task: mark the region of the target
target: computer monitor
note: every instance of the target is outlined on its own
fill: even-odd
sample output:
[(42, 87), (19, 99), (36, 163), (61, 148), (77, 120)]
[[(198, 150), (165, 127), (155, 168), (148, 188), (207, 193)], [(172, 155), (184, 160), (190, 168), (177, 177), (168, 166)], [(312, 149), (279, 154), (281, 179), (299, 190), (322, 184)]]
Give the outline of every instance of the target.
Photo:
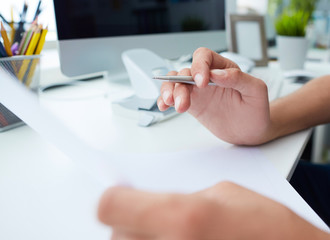
[(146, 48), (164, 58), (173, 59), (192, 52), (199, 47), (203, 46), (215, 50), (222, 50), (227, 48), (225, 29), (225, 14), (234, 11), (236, 5), (235, 0), (125, 0), (54, 0), (55, 13), (58, 33), (61, 70), (66, 76), (75, 76), (106, 71), (112, 76), (123, 73), (125, 69), (121, 59), (122, 52), (129, 49), (138, 48)]

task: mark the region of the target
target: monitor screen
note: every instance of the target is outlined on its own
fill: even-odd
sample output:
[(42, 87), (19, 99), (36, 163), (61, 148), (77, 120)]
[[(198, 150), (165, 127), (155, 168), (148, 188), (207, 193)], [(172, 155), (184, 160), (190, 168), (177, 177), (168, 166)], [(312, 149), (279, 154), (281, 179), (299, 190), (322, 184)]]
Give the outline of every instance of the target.
[(62, 72), (69, 76), (74, 76), (96, 72), (106, 71), (112, 73), (122, 72), (125, 70), (121, 60), (121, 55), (123, 51), (134, 48), (147, 48), (163, 58), (177, 58), (185, 54), (189, 54), (199, 47), (203, 46), (216, 50), (222, 50), (226, 48), (225, 23), (225, 6), (232, 5), (233, 0), (54, 0), (54, 4), (57, 27), (61, 65)]
[(184, 0), (137, 0), (133, 1), (123, 0), (65, 0), (67, 1), (54, 0), (58, 28), (58, 35), (59, 39), (73, 39), (121, 36), (148, 34), (167, 33), (210, 30), (221, 30), (225, 29), (224, 0), (213, 1), (209, 0), (190, 1)]

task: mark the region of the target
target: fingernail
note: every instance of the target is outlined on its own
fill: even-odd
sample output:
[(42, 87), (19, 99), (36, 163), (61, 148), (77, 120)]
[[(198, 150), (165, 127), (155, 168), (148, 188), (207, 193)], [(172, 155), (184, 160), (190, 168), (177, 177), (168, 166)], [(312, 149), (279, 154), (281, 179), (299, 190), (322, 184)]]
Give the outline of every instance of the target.
[(159, 99), (157, 102), (157, 105), (160, 111), (162, 108), (163, 108), (165, 104), (163, 99)]
[(215, 70), (211, 70), (211, 72), (215, 75), (220, 76), (224, 76), (228, 73), (224, 70), (218, 69), (213, 69)]
[(179, 95), (177, 98), (176, 96), (175, 103), (175, 109), (178, 110), (181, 104), (182, 99)]
[(167, 90), (163, 92), (163, 99), (165, 103), (167, 103), (169, 99), (170, 95), (170, 92)]
[(197, 85), (197, 86), (201, 86), (203, 82), (203, 76), (202, 75), (198, 73), (198, 74), (195, 75), (194, 79)]

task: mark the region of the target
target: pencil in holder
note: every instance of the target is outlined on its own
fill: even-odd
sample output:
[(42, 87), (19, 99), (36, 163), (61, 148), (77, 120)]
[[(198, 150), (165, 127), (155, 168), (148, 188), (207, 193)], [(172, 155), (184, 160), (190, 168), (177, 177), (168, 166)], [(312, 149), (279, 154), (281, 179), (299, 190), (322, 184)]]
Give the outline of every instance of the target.
[(38, 91), (38, 90), (40, 83), (40, 55), (33, 55), (29, 56), (14, 56), (12, 57), (0, 58), (0, 67), (12, 75), (28, 88), (34, 91)]
[[(31, 56), (16, 56), (12, 57), (0, 58), (0, 68), (4, 70), (14, 77), (23, 84), (29, 89), (33, 91), (37, 92), (40, 85), (40, 55), (33, 55)], [(0, 102), (0, 132), (1, 132), (20, 126), (24, 124), (20, 119), (3, 105)]]

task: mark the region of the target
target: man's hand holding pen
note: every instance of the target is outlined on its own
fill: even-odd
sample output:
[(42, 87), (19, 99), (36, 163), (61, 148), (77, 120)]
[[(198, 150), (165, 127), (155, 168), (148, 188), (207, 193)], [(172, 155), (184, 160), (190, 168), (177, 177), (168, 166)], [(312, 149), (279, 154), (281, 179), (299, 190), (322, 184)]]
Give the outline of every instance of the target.
[[(178, 73), (173, 71), (168, 74), (172, 76), (179, 75), (192, 76), (197, 85), (163, 82), (161, 89), (161, 95), (158, 100), (158, 107), (162, 111), (174, 106), (179, 113), (188, 112), (196, 118), (214, 134), (218, 137), (226, 141), (236, 144), (258, 144), (267, 140), (271, 124), (270, 117), (267, 87), (263, 81), (241, 71), (235, 63), (206, 48), (198, 48), (193, 55), (193, 61), (191, 69), (184, 69)], [(210, 81), (216, 84), (216, 87), (208, 85)]]

